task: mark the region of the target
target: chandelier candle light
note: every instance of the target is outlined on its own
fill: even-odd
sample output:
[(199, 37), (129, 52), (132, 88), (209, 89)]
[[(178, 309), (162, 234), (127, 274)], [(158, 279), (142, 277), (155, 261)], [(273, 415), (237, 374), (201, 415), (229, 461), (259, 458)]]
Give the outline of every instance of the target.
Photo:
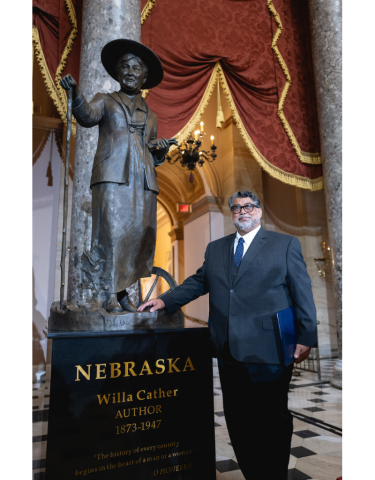
[(166, 156), (167, 161), (171, 164), (173, 164), (180, 160), (181, 166), (191, 171), (189, 181), (193, 182), (194, 178), (192, 172), (196, 167), (197, 163), (201, 167), (203, 166), (205, 161), (213, 162), (217, 156), (215, 152), (217, 147), (214, 144), (214, 137), (211, 135), (211, 153), (201, 149), (202, 141), (205, 136), (204, 127), (204, 123), (200, 122), (201, 130), (196, 130), (194, 133), (194, 140), (192, 134), (190, 134), (187, 140), (178, 145), (174, 151)]

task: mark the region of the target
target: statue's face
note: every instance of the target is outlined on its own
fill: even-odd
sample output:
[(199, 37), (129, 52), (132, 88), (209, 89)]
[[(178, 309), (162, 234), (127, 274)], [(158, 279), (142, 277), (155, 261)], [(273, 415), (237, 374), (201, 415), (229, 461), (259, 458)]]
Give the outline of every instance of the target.
[(142, 86), (147, 80), (147, 73), (145, 68), (139, 58), (131, 54), (124, 54), (119, 60), (116, 66), (118, 76), (118, 80), (123, 91), (130, 94), (135, 94), (139, 92)]

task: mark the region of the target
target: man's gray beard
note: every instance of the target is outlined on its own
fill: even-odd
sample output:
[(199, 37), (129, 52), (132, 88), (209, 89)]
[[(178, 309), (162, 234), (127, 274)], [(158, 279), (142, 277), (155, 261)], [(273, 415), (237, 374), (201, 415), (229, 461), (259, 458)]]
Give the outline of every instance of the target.
[(253, 229), (252, 228), (255, 226), (257, 218), (250, 218), (247, 222), (245, 221), (234, 220), (232, 221), (236, 228), (241, 230), (241, 231)]

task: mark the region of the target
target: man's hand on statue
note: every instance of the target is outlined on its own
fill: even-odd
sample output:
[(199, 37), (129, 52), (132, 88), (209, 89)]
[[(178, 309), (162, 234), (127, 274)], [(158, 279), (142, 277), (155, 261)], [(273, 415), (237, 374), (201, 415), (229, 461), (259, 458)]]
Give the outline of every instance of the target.
[(298, 364), (307, 359), (309, 356), (311, 349), (311, 347), (309, 347), (299, 344), (297, 344), (296, 347), (295, 354), (294, 352), (295, 363)]
[(77, 84), (73, 77), (69, 74), (68, 74), (60, 80), (60, 85), (61, 85), (63, 89), (67, 90), (67, 91), (73, 88), (73, 92), (74, 92), (77, 86)]
[(165, 304), (164, 304), (163, 300), (159, 299), (153, 299), (141, 305), (137, 310), (139, 312), (143, 312), (145, 309), (146, 308), (151, 306), (150, 312), (152, 312), (165, 308)]

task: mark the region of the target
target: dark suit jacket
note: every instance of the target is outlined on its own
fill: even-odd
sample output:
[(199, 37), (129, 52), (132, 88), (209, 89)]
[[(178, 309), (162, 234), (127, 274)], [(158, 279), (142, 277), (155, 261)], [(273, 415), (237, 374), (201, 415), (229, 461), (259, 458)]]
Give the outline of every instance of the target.
[(121, 92), (115, 92), (110, 94), (99, 93), (88, 103), (81, 94), (73, 100), (73, 114), (80, 125), (87, 128), (99, 125), (99, 138), (93, 165), (93, 169), (90, 186), (100, 182), (111, 182), (128, 184), (129, 180), (131, 148), (130, 139), (132, 132), (131, 123), (146, 123), (144, 135), (143, 162), (145, 166), (145, 173), (148, 189), (159, 193), (156, 177), (155, 166), (164, 163), (164, 157), (160, 159), (152, 155), (146, 145), (149, 141), (157, 138), (157, 117), (148, 107), (140, 93), (137, 97), (134, 112), (131, 111), (131, 100)]
[(265, 230), (261, 227), (244, 256), (233, 284), (230, 265), (233, 257), (234, 234), (215, 241), (208, 244), (205, 255), (205, 261), (200, 269), (169, 294), (162, 297), (169, 313), (204, 294), (209, 293), (209, 321), (210, 337), (215, 349), (215, 354), (220, 355), (228, 333), (229, 348), (234, 358), (241, 362), (254, 363), (281, 364), (283, 360), (281, 346), (276, 317), (276, 313), (291, 306), (295, 307), (297, 326), (297, 343), (307, 346), (314, 346), (317, 342), (316, 311), (312, 294), (311, 283), (302, 254), (299, 240), (295, 237)]

